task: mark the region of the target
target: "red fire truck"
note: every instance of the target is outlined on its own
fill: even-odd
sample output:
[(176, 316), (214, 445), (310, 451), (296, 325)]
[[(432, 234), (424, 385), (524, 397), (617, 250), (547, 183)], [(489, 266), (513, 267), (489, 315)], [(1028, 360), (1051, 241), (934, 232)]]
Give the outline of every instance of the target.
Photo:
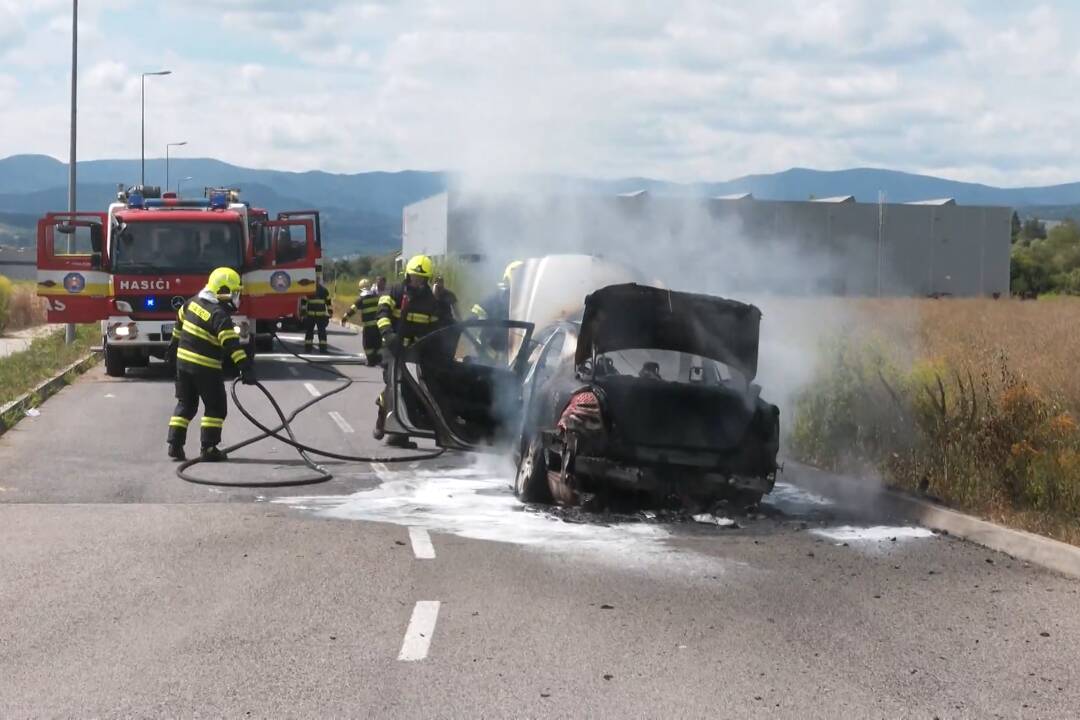
[(243, 290), (235, 318), (241, 339), (253, 354), (260, 342), (258, 333), (269, 330), (279, 319), (295, 317), (300, 296), (312, 294), (321, 257), (318, 211), (308, 210), (282, 213), (272, 221), (265, 212), (240, 201), (237, 189), (207, 189), (204, 199), (183, 199), (150, 187), (136, 187), (118, 192), (118, 201), (103, 212), (49, 213), (38, 222), (38, 295), (46, 299), (50, 323), (83, 323), (100, 321), (106, 372), (111, 376), (123, 376), (127, 367), (146, 367), (151, 357), (164, 358), (173, 332), (177, 310), (185, 299), (200, 292), (213, 268), (229, 265), (242, 274)]

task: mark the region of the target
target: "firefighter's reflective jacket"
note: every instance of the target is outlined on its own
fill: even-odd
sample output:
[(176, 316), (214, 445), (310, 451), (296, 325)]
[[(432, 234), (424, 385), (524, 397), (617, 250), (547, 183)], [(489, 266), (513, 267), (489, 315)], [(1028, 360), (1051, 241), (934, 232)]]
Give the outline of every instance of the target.
[(398, 284), (391, 287), (379, 298), (376, 313), (376, 325), (380, 334), (384, 337), (389, 333), (395, 333), (404, 345), (408, 345), (431, 332), (452, 322), (446, 304), (437, 300), (429, 286), (415, 287)]
[(380, 294), (376, 288), (369, 288), (362, 291), (355, 301), (345, 313), (343, 319), (348, 320), (359, 311), (361, 320), (361, 327), (366, 328), (375, 328), (377, 322), (376, 313)]
[(316, 320), (329, 318), (332, 314), (330, 294), (327, 288), (320, 283), (316, 287), (314, 295), (301, 297), (300, 302), (300, 319), (306, 319), (310, 318)]
[(250, 361), (246, 352), (242, 347), (229, 310), (211, 293), (205, 291), (183, 303), (178, 311), (176, 328), (173, 333), (173, 341), (178, 369), (190, 372), (222, 372), (223, 358), (228, 357), (238, 368)]
[(480, 302), (473, 305), (470, 312), (473, 318), (481, 320), (505, 320), (509, 318), (509, 289), (500, 286), (497, 290)]

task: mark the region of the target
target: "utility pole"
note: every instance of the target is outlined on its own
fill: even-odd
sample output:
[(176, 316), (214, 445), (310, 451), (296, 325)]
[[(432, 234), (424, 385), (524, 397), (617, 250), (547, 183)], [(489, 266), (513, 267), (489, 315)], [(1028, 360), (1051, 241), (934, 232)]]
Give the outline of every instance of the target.
[(884, 190), (879, 190), (878, 201), (879, 216), (878, 221), (877, 265), (876, 272), (877, 296), (881, 298), (882, 292), (882, 273), (884, 254), (885, 232), (885, 212), (886, 194)]
[[(72, 48), (70, 106), (69, 172), (68, 205), (68, 210), (71, 215), (68, 220), (69, 224), (73, 221), (76, 210), (76, 142), (77, 112), (77, 44), (78, 0), (73, 0), (72, 23)], [(65, 344), (72, 344), (75, 340), (76, 331), (74, 323), (67, 323), (65, 330)], [(72, 227), (73, 232), (68, 235), (66, 241), (66, 250), (68, 255), (73, 254), (73, 241), (74, 227)]]
[(147, 76), (162, 76), (171, 74), (171, 70), (163, 70), (161, 71), (149, 72), (141, 74), (141, 166), (140, 185), (145, 187), (145, 80)]

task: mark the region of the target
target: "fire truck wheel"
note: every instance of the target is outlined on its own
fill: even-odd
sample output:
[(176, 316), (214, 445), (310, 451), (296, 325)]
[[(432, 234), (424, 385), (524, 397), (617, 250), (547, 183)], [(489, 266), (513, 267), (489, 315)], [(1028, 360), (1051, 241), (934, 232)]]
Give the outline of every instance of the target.
[(111, 377), (124, 377), (126, 369), (122, 354), (118, 349), (106, 346), (104, 354), (105, 356), (105, 366), (106, 374)]

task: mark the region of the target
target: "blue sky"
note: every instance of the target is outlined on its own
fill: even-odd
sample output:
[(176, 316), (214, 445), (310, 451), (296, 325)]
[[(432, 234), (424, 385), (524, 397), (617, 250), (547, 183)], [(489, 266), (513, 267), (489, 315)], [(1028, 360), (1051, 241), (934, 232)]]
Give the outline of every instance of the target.
[[(80, 158), (138, 157), (138, 73), (168, 67), (174, 75), (147, 80), (147, 154), (161, 156), (165, 142), (188, 140), (181, 152), (251, 166), (298, 170), (452, 169), (475, 173), (552, 172), (605, 177), (644, 175), (681, 181), (716, 180), (798, 166), (828, 169), (874, 165), (1007, 186), (1080, 180), (1080, 105), (1073, 100), (1080, 83), (1080, 51), (1071, 40), (1080, 24), (1080, 3), (812, 0), (761, 0), (757, 3), (681, 0), (662, 3), (607, 0), (491, 3), (479, 0), (427, 0), (375, 2), (254, 0), (164, 2), (82, 0), (80, 27)], [(27, 151), (66, 157), (70, 0), (0, 0), (0, 156)]]

